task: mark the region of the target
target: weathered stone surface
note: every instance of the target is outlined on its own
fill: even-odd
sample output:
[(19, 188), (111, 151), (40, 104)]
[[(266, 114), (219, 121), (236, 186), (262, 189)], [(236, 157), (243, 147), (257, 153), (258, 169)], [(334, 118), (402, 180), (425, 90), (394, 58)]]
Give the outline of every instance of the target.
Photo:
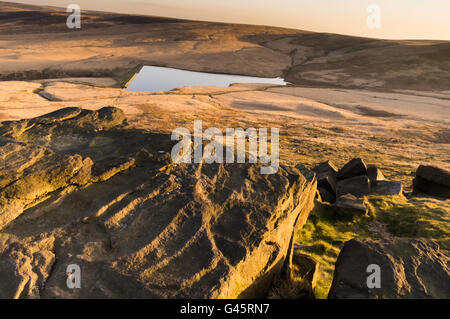
[[(0, 171), (0, 229), (20, 215), (27, 206), (35, 204), (48, 194), (72, 185), (82, 186), (102, 177), (102, 173), (109, 172), (112, 168), (103, 164), (100, 159), (95, 167), (91, 157), (97, 159), (110, 155), (115, 155), (118, 150), (113, 151), (106, 146), (114, 147), (108, 141), (107, 134), (97, 134), (97, 131), (105, 131), (123, 125), (126, 121), (122, 111), (111, 107), (105, 107), (95, 112), (73, 108), (65, 108), (34, 119), (11, 122), (5, 122), (0, 125), (0, 160), (5, 164)], [(116, 164), (109, 176), (116, 174), (122, 166)], [(99, 176), (92, 176), (92, 170), (96, 170)], [(102, 151), (98, 144), (106, 144)]]
[(19, 298), (38, 298), (51, 271), (52, 266), (55, 260), (55, 256), (51, 251), (52, 239), (46, 240), (33, 244), (29, 244), (18, 241), (12, 237), (0, 234), (0, 298), (4, 299)]
[(442, 185), (431, 182), (421, 177), (416, 177), (413, 181), (414, 190), (414, 194), (423, 194), (440, 197), (446, 198), (450, 198), (450, 188), (447, 187)]
[(329, 193), (334, 194), (336, 193), (336, 182), (337, 169), (335, 165), (330, 161), (326, 161), (326, 162), (321, 163), (312, 170), (317, 174), (318, 188), (322, 188), (327, 190)]
[[(37, 296), (48, 298), (226, 298), (264, 296), (275, 274), (291, 267), (294, 237), (297, 231), (305, 222), (313, 205), (317, 182), (313, 173), (304, 170), (306, 177), (297, 169), (282, 166), (276, 175), (260, 175), (260, 164), (212, 164), (178, 165), (171, 164), (167, 157), (173, 145), (169, 135), (151, 133), (127, 127), (119, 109), (108, 108), (97, 112), (66, 110), (44, 117), (46, 124), (24, 125), (28, 129), (20, 131), (10, 129), (14, 121), (0, 126), (2, 132), (0, 152), (11, 164), (0, 171), (0, 205), (8, 208), (10, 213), (0, 212), (3, 224), (2, 234), (15, 237), (19, 244), (37, 247), (42, 240), (54, 240), (54, 246), (39, 249), (40, 254), (50, 250), (58, 261), (47, 275), (38, 295), (19, 287), (24, 280), (11, 281), (7, 297)], [(82, 289), (68, 289), (66, 285), (66, 269), (69, 264), (78, 264), (82, 272)], [(9, 262), (10, 255), (1, 255), (0, 264)], [(24, 277), (33, 275), (29, 266)], [(33, 287), (41, 286), (37, 280)]]
[(437, 184), (439, 184), (445, 186), (450, 187), (450, 171), (445, 170), (437, 167), (420, 165), (415, 175)]
[(323, 202), (334, 203), (336, 200), (336, 196), (328, 191), (327, 189), (323, 188), (319, 188), (318, 191), (320, 195), (322, 203)]
[(450, 172), (440, 168), (429, 166), (424, 166), (420, 165), (416, 173), (416, 177), (413, 182), (414, 189), (414, 193), (419, 193), (426, 194), (439, 197), (450, 198)]
[(375, 166), (371, 165), (369, 165), (367, 169), (367, 175), (369, 178), (372, 185), (373, 185), (378, 181), (384, 181), (385, 179), (385, 178), (381, 170)]
[(337, 185), (337, 197), (347, 194), (351, 194), (357, 197), (362, 197), (370, 194), (370, 182), (368, 176), (357, 176), (355, 177), (339, 181)]
[(340, 214), (346, 215), (348, 216), (361, 215), (365, 215), (368, 211), (368, 209), (364, 203), (364, 200), (358, 198), (351, 194), (347, 194), (339, 197), (338, 198), (335, 204)]
[[(404, 298), (408, 299), (423, 298), (443, 298), (448, 299), (450, 295), (450, 257), (447, 251), (441, 250), (435, 242), (423, 239), (397, 239), (383, 240), (353, 239), (345, 244), (337, 260), (332, 286), (328, 298), (347, 299), (367, 299), (386, 298), (393, 299)], [(380, 266), (381, 274), (381, 288), (368, 288), (367, 283), (367, 267), (373, 264)]]
[(403, 193), (403, 186), (401, 182), (389, 181), (377, 181), (372, 185), (371, 190), (372, 192), (379, 195), (399, 195)]
[(337, 174), (337, 179), (342, 180), (358, 176), (365, 175), (367, 174), (367, 167), (364, 161), (360, 158), (355, 158), (350, 161), (343, 167), (339, 170)]
[(312, 257), (300, 252), (296, 251), (294, 252), (293, 261), (294, 264), (297, 268), (297, 275), (306, 280), (310, 283), (312, 289), (314, 289), (316, 284), (319, 268), (319, 263)]

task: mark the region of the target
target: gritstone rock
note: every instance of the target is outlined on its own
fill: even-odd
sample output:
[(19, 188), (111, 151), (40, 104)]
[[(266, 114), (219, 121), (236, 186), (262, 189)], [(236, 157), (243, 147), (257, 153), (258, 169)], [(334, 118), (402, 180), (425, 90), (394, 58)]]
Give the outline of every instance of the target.
[(337, 174), (337, 179), (342, 180), (358, 176), (365, 175), (367, 174), (367, 167), (365, 163), (362, 159), (358, 158), (355, 158), (348, 162), (344, 167), (339, 170)]
[[(383, 240), (353, 239), (345, 244), (336, 263), (333, 281), (328, 298), (345, 299), (397, 299), (401, 298), (410, 299), (420, 299), (427, 298), (448, 299), (450, 295), (450, 275), (448, 251), (442, 250), (434, 241), (422, 239), (395, 239)], [(378, 265), (380, 270), (380, 284), (379, 288), (372, 286), (368, 287), (368, 276), (375, 273), (372, 269), (368, 274), (368, 265)], [(371, 278), (370, 284), (373, 284), (375, 279)]]

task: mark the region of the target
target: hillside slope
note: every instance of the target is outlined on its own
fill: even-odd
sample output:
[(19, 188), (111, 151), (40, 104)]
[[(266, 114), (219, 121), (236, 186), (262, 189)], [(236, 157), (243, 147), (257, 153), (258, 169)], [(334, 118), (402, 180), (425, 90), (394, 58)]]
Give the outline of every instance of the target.
[(355, 88), (383, 88), (433, 90), (444, 90), (450, 88), (450, 43), (445, 41), (393, 41), (361, 38), (332, 34), (314, 33), (297, 30), (269, 27), (189, 21), (155, 17), (95, 12), (82, 12), (82, 29), (69, 30), (66, 26), (67, 14), (63, 8), (43, 7), (0, 2), (0, 80), (28, 80), (46, 78), (84, 76), (103, 76), (114, 77), (124, 84), (140, 65), (161, 65), (191, 70), (272, 77), (283, 76), (293, 84)]

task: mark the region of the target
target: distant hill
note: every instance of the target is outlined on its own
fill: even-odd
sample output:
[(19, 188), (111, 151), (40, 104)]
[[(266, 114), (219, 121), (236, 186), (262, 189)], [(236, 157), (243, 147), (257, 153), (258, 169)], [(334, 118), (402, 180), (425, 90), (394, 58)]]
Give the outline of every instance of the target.
[(89, 11), (82, 13), (82, 29), (69, 30), (66, 26), (67, 12), (61, 8), (0, 2), (0, 80), (17, 80), (75, 76), (111, 76), (123, 83), (142, 65), (152, 65), (167, 66), (197, 71), (217, 72), (270, 77), (282, 76), (292, 83), (301, 85), (354, 88), (447, 90), (450, 86), (450, 41), (399, 41), (372, 39), (271, 27), (191, 21), (158, 17), (119, 14)]

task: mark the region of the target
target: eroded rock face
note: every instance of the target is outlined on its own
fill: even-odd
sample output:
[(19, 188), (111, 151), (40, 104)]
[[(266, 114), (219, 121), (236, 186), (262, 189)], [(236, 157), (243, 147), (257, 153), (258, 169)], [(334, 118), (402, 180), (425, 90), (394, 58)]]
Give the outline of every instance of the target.
[[(450, 258), (448, 251), (442, 250), (434, 241), (422, 239), (395, 239), (383, 240), (353, 239), (346, 243), (341, 251), (336, 264), (333, 282), (328, 298), (347, 299), (365, 299), (386, 298), (391, 299), (404, 298), (408, 299), (425, 298), (450, 298)], [(368, 266), (373, 264), (380, 266), (380, 288), (368, 288), (367, 279), (369, 275), (374, 274), (373, 270), (367, 273)], [(370, 283), (375, 283), (371, 278)]]
[(306, 280), (311, 286), (311, 290), (314, 290), (315, 286), (316, 286), (320, 264), (312, 257), (306, 254), (296, 251), (295, 250), (293, 258), (294, 265), (297, 266), (296, 275)]
[(40, 294), (51, 271), (52, 266), (55, 261), (55, 256), (51, 249), (53, 245), (52, 239), (39, 241), (31, 244), (22, 242), (11, 236), (0, 234), (0, 298), (4, 299), (19, 298), (39, 298)]
[[(119, 109), (105, 108), (95, 112), (70, 108), (36, 119), (5, 123), (0, 126), (1, 137), (0, 154), (7, 164), (0, 172), (1, 235), (8, 238), (0, 249), (0, 265), (14, 261), (15, 255), (1, 252), (10, 250), (11, 242), (34, 249), (23, 253), (29, 260), (20, 278), (9, 283), (6, 297), (85, 298), (235, 298), (241, 296), (251, 297), (264, 295), (274, 275), (290, 265), (295, 231), (305, 223), (313, 204), (317, 184), (313, 173), (306, 175), (295, 168), (281, 167), (276, 175), (260, 175), (260, 165), (240, 164), (217, 164), (175, 165), (170, 162), (169, 154), (173, 144), (168, 135), (155, 134), (127, 127), (125, 118)], [(78, 264), (81, 270), (81, 289), (69, 289), (66, 284), (69, 264)], [(46, 256), (44, 265), (38, 270), (33, 266), (40, 253)], [(33, 277), (26, 289), (22, 288), (26, 276)], [(13, 271), (0, 268), (0, 275)], [(42, 240), (51, 241), (51, 245), (42, 246)]]
[(27, 206), (34, 205), (46, 195), (69, 186), (83, 186), (99, 176), (92, 176), (93, 163), (90, 155), (102, 162), (98, 155), (90, 152), (101, 152), (101, 147), (95, 147), (93, 143), (107, 139), (109, 134), (97, 134), (98, 131), (106, 130), (125, 123), (125, 118), (122, 112), (118, 109), (107, 107), (96, 112), (84, 110), (77, 108), (66, 108), (35, 119), (9, 122), (5, 122), (0, 125), (0, 159), (4, 164), (0, 172), (0, 229), (20, 215)]

